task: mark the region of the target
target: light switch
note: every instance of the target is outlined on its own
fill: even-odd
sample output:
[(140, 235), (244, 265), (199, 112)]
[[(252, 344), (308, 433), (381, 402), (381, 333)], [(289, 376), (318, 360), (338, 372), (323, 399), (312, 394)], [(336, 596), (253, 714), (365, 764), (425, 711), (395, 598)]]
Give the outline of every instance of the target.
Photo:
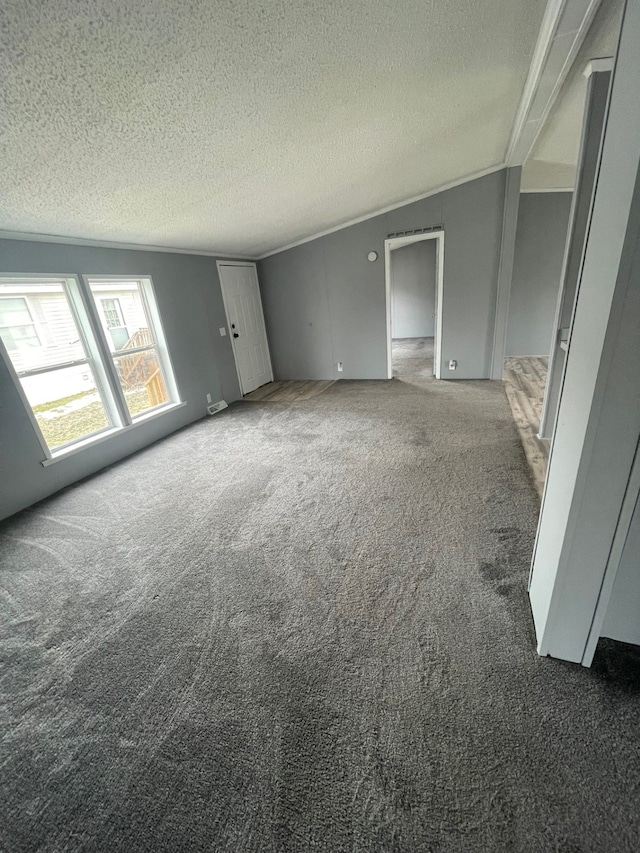
[(225, 327), (221, 327), (219, 328), (220, 336), (226, 336), (226, 329)]

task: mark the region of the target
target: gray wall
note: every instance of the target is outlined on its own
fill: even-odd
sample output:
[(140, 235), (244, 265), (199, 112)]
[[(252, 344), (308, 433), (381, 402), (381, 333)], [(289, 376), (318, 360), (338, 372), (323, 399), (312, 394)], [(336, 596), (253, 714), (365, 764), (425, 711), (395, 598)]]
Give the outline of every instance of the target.
[(506, 356), (532, 356), (549, 355), (564, 255), (572, 196), (569, 192), (552, 193), (522, 193), (520, 198), (510, 299), (506, 349)]
[(435, 325), (436, 267), (436, 240), (426, 240), (391, 251), (392, 317), (392, 337), (397, 338), (433, 337)]
[(98, 248), (39, 242), (0, 240), (0, 272), (42, 274), (103, 274), (148, 275), (152, 278), (181, 398), (188, 405), (46, 467), (41, 466), (42, 450), (4, 362), (0, 357), (0, 518), (7, 516), (102, 468), (204, 416), (208, 392), (215, 401), (223, 397), (229, 401), (241, 397), (229, 337), (220, 337), (218, 330), (226, 321), (215, 261), (212, 257)]
[(603, 625), (600, 635), (629, 643), (640, 644), (640, 501), (637, 501), (618, 569), (616, 574)]
[[(275, 379), (386, 378), (386, 337), (384, 240), (390, 233), (443, 223), (445, 230), (445, 247), (442, 351), (443, 375), (448, 378), (485, 378), (489, 376), (494, 324), (506, 171), (500, 171), (266, 258), (258, 264)], [(458, 371), (448, 373), (448, 359), (457, 359)], [(378, 252), (378, 260), (372, 264), (366, 257), (371, 250)], [(336, 362), (344, 363), (344, 373), (337, 374)]]

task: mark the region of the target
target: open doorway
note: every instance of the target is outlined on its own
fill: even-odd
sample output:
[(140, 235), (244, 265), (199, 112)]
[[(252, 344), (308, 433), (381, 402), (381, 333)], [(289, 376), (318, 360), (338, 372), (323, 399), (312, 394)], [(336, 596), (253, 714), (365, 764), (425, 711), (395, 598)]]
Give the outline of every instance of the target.
[(416, 380), (421, 382), (433, 378), (440, 378), (440, 354), (441, 344), (444, 261), (444, 230), (392, 238), (385, 241), (386, 306), (387, 310), (387, 356), (388, 378), (396, 377), (407, 381)]
[(590, 62), (581, 77), (580, 98), (571, 100), (569, 108), (585, 112), (579, 140), (577, 123), (574, 129), (577, 162), (564, 190), (536, 190), (531, 184), (537, 174), (542, 182), (543, 172), (530, 170), (528, 160), (523, 170), (523, 182), (528, 185), (525, 193), (520, 196), (514, 252), (505, 353), (504, 375), (505, 389), (537, 491), (542, 501), (570, 345), (571, 331), (589, 226), (592, 202), (597, 180), (613, 63), (613, 59), (601, 58)]

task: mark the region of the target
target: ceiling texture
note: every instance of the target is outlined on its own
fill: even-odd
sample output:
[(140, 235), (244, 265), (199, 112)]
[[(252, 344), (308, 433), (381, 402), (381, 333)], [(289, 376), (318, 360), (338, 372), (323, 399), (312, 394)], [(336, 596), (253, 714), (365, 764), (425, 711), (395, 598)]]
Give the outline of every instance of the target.
[(545, 7), (545, 0), (377, 0), (94, 0), (4, 0), (0, 30), (0, 73), (4, 82), (0, 96), (0, 228), (6, 230), (256, 256), (502, 163)]
[(620, 30), (624, 0), (603, 0), (551, 112), (524, 166), (522, 174), (522, 189), (530, 191), (558, 188), (566, 189), (574, 186), (587, 89), (587, 80), (583, 72), (591, 59), (614, 56), (616, 49)]

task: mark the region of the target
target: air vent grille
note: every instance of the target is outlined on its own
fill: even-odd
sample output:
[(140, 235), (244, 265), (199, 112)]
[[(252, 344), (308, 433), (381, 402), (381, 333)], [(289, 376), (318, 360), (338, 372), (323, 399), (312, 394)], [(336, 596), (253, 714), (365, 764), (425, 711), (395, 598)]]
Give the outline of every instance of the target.
[(441, 224), (432, 226), (419, 228), (404, 231), (394, 232), (387, 235), (388, 239), (411, 236), (443, 230), (444, 226)]
[(228, 404), (223, 400), (220, 401), (207, 406), (207, 411), (210, 416), (228, 407)]

